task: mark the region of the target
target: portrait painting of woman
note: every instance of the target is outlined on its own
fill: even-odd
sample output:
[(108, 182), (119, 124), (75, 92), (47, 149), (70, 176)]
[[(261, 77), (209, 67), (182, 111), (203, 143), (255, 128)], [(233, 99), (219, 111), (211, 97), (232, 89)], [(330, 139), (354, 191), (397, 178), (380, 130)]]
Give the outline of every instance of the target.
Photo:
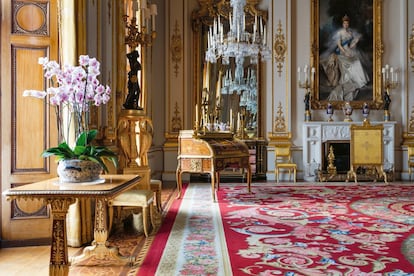
[(319, 56), (319, 100), (334, 101), (357, 101), (372, 100), (373, 78), (373, 72), (372, 68), (373, 60), (373, 30), (372, 1), (363, 0), (331, 1), (321, 1), (320, 3)]

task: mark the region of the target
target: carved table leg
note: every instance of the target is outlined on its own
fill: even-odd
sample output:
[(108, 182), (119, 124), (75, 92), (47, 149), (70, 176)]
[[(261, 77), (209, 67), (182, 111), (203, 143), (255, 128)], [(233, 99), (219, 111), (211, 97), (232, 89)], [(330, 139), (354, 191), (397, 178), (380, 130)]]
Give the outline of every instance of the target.
[(108, 247), (107, 244), (108, 233), (107, 220), (107, 211), (106, 200), (104, 199), (96, 198), (95, 214), (94, 239), (91, 246), (86, 247), (81, 255), (73, 257), (71, 260), (73, 265), (74, 264), (90, 257), (94, 256), (99, 259), (108, 259), (113, 260), (122, 264), (131, 264), (135, 261), (135, 257), (132, 256), (128, 257), (122, 256), (120, 255), (117, 247)]
[(53, 220), (52, 225), (52, 239), (50, 260), (49, 271), (49, 275), (53, 276), (58, 275), (68, 275), (69, 271), (68, 251), (67, 247), (66, 224), (66, 216), (68, 209), (71, 204), (75, 202), (74, 198), (54, 198), (50, 199), (46, 199), (45, 202), (51, 206)]

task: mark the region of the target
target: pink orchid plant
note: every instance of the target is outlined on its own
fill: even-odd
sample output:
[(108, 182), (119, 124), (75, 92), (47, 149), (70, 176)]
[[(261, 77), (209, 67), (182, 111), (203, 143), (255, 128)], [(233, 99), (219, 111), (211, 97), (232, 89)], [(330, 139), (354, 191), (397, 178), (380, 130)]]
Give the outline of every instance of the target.
[[(91, 143), (97, 134), (97, 130), (90, 130), (88, 126), (90, 107), (104, 105), (109, 101), (111, 93), (110, 87), (100, 84), (98, 77), (100, 74), (100, 64), (97, 60), (86, 55), (79, 56), (79, 66), (64, 65), (62, 69), (56, 61), (49, 61), (47, 57), (39, 58), (39, 64), (42, 65), (45, 72), (44, 77), (51, 82), (51, 86), (44, 91), (32, 90), (25, 90), (22, 96), (30, 96), (46, 100), (51, 105), (55, 107), (60, 144), (56, 147), (48, 149), (43, 152), (43, 157), (56, 156), (58, 161), (65, 159), (77, 159), (94, 161), (101, 164), (105, 171), (109, 171), (101, 158), (105, 158), (110, 160), (117, 166), (116, 155), (106, 147), (92, 146)], [(75, 145), (72, 149), (69, 145), (69, 135), (74, 134), (76, 138)], [(67, 120), (62, 120), (63, 113), (68, 115)], [(75, 129), (71, 132), (71, 126)], [(74, 122), (72, 125), (72, 118)]]

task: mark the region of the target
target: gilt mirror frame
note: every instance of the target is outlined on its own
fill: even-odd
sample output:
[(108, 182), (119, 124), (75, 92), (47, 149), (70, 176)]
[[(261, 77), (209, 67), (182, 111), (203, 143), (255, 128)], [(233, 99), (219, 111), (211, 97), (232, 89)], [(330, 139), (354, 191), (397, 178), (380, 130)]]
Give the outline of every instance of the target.
[[(228, 16), (232, 9), (230, 5), (230, 0), (198, 0), (199, 7), (193, 10), (192, 14), (193, 46), (192, 46), (194, 55), (193, 64), (193, 92), (194, 106), (198, 105), (200, 108), (202, 99), (202, 89), (203, 69), (205, 53), (207, 42), (207, 36), (203, 34), (203, 27), (207, 27), (213, 25), (214, 18), (220, 15), (222, 19), (228, 19)], [(255, 138), (263, 137), (262, 116), (261, 107), (261, 85), (262, 63), (260, 57), (257, 66), (257, 105), (258, 109), (256, 117), (257, 127)], [(254, 20), (254, 16), (257, 15), (263, 18), (265, 24), (268, 17), (267, 11), (258, 9), (261, 0), (247, 0), (244, 9), (246, 16), (246, 25), (252, 24)], [(193, 118), (195, 122), (196, 112), (194, 107), (193, 112)], [(220, 65), (215, 67), (220, 69)]]
[[(382, 28), (382, 0), (312, 0), (311, 5), (311, 67), (315, 67), (315, 80), (312, 88), (313, 96), (311, 103), (312, 109), (326, 109), (328, 102), (336, 109), (341, 109), (345, 101), (351, 102), (352, 107), (359, 109), (366, 101), (372, 109), (379, 109), (383, 106), (381, 78), (382, 57), (383, 53)], [(344, 81), (340, 89), (338, 86), (339, 80), (334, 75), (333, 71), (338, 70), (337, 65), (333, 66), (330, 72), (327, 68), (330, 64), (334, 64), (337, 60), (335, 55), (328, 55), (329, 49), (328, 43), (335, 40), (334, 35), (348, 18), (349, 27), (358, 33), (359, 40), (356, 45), (360, 54), (362, 67), (366, 74), (363, 73), (365, 80), (360, 82), (362, 86), (355, 82)], [(343, 91), (342, 98), (339, 98), (339, 90)], [(345, 94), (347, 89), (353, 94)], [(332, 58), (328, 61), (328, 56)], [(353, 70), (354, 73), (359, 70)]]

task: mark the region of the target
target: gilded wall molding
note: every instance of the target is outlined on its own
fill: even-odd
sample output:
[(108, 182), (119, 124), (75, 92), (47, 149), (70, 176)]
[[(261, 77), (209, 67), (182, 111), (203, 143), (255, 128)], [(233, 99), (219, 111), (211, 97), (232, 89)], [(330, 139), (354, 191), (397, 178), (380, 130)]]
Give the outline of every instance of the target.
[(413, 23), (411, 33), (409, 41), (409, 46), (408, 46), (410, 61), (412, 63), (411, 68), (412, 68), (412, 72), (414, 72), (414, 25)]
[(282, 108), (281, 102), (279, 102), (277, 113), (277, 114), (275, 117), (274, 123), (274, 127), (273, 129), (275, 133), (282, 132), (286, 132), (287, 130), (287, 126), (285, 120), (284, 114)]
[(290, 144), (291, 134), (288, 130), (281, 102), (279, 102), (279, 104), (277, 108), (277, 115), (276, 115), (274, 120), (272, 132), (269, 135), (270, 144), (275, 146), (281, 144)]
[(279, 76), (280, 78), (282, 71), (283, 65), (285, 61), (285, 57), (287, 48), (285, 40), (285, 36), (283, 32), (281, 20), (280, 19), (278, 24), (277, 31), (277, 32), (275, 36), (275, 41), (273, 46), (274, 52), (275, 60)]
[(178, 102), (176, 102), (174, 109), (174, 114), (172, 118), (172, 131), (178, 133), (182, 128), (182, 122), (179, 109)]
[(176, 20), (174, 28), (174, 32), (171, 37), (171, 48), (170, 46), (171, 56), (172, 61), (174, 64), (174, 69), (175, 77), (179, 76), (178, 75), (179, 69), (179, 63), (181, 62), (182, 56), (182, 51), (181, 34), (181, 30), (180, 32), (178, 21)]
[(410, 133), (414, 133), (414, 107), (413, 105), (410, 117), (408, 130)]

